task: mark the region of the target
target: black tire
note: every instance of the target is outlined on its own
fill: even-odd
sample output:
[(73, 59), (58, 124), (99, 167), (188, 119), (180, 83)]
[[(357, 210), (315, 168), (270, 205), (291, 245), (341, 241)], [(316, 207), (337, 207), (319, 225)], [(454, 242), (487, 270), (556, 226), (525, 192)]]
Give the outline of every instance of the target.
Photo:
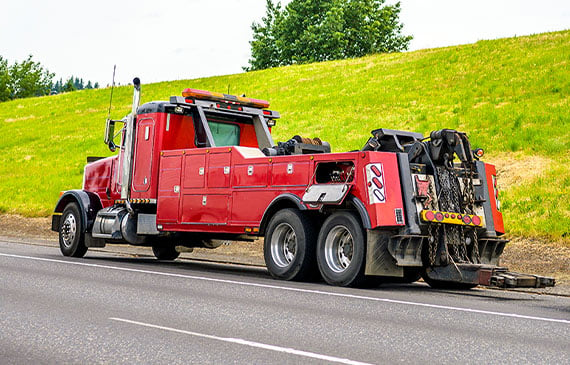
[(421, 275), (423, 279), (431, 288), (438, 289), (461, 290), (468, 290), (473, 288), (477, 286), (477, 284), (472, 284), (452, 282), (440, 280), (435, 280), (430, 278), (424, 270)]
[(315, 278), (317, 274), (315, 253), (317, 233), (310, 220), (306, 215), (295, 209), (282, 209), (275, 214), (271, 219), (267, 227), (264, 242), (264, 257), (267, 269), (272, 276), (279, 279), (300, 281), (305, 280), (311, 280)]
[(404, 267), (404, 275), (400, 282), (403, 283), (412, 283), (418, 281), (421, 277), (421, 270), (416, 268), (408, 267)]
[(162, 243), (164, 244), (157, 244), (152, 246), (152, 249), (153, 253), (158, 260), (170, 260), (168, 261), (175, 260), (180, 254), (181, 253), (177, 251), (175, 245), (166, 243)]
[(317, 243), (317, 261), (320, 272), (324, 280), (331, 285), (349, 287), (368, 287), (370, 282), (366, 280), (364, 273), (365, 269), (366, 239), (366, 234), (358, 217), (353, 212), (344, 211), (333, 214), (326, 219), (320, 231)]
[(64, 256), (75, 257), (83, 257), (88, 249), (85, 244), (85, 239), (84, 226), (78, 205), (75, 203), (70, 203), (65, 208), (60, 219), (59, 232), (59, 243), (61, 252)]

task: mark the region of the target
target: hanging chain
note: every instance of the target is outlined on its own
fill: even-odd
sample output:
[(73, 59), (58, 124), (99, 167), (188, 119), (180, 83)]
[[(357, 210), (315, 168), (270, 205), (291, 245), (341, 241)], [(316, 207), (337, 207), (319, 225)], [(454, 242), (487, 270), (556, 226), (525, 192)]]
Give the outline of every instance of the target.
[[(465, 213), (470, 214), (475, 214), (475, 207), (474, 209), (475, 199), (474, 187), (473, 183), (474, 177), (473, 164), (466, 165), (464, 162), (463, 167), (463, 200), (465, 209)], [(475, 263), (480, 263), (479, 245), (478, 243), (477, 228), (473, 227), (470, 231), (472, 238), (472, 258)]]
[[(465, 214), (467, 210), (462, 203), (471, 201), (471, 208), (474, 202), (473, 195), (469, 193), (468, 189), (461, 189), (461, 185), (459, 179), (454, 170), (444, 167), (437, 167), (437, 172), (440, 183), (440, 198), (439, 200), (440, 210), (448, 212), (453, 212)], [(458, 262), (471, 262), (468, 256), (465, 237), (466, 231), (463, 226), (445, 226), (444, 231), (443, 240), (448, 249), (451, 261)], [(466, 198), (465, 193), (471, 196)]]
[[(428, 229), (428, 257), (430, 266), (435, 265), (436, 259), (437, 249), (440, 238), (440, 224), (429, 224)], [(436, 194), (433, 184), (429, 183), (428, 195), (432, 197), (431, 201), (427, 207), (424, 207), (427, 209), (436, 210), (435, 202)]]

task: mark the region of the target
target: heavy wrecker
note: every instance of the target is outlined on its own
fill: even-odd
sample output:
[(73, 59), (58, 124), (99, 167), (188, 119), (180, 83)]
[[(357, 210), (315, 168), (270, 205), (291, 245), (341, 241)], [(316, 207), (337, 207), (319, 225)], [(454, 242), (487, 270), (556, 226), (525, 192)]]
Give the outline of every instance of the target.
[[(52, 229), (58, 231), (61, 252), (67, 256), (82, 257), (89, 247), (100, 247), (115, 243), (150, 246), (158, 260), (173, 260), (179, 256), (179, 246), (217, 248), (224, 240), (243, 241), (264, 237), (264, 256), (268, 272), (277, 279), (306, 280), (321, 277), (330, 285), (361, 286), (387, 281), (412, 282), (422, 277), (432, 287), (470, 288), (479, 285), (507, 287), (539, 287), (555, 285), (552, 278), (513, 273), (498, 265), (506, 240), (498, 193), (495, 166), (480, 161), (482, 149), (472, 150), (466, 134), (447, 129), (431, 132), (428, 138), (418, 133), (377, 128), (361, 150), (332, 154), (330, 145), (317, 138), (312, 139), (296, 136), (288, 141), (275, 144), (270, 132), (280, 115), (266, 101), (187, 88), (179, 96), (172, 96), (169, 101), (149, 102), (140, 106), (140, 80), (135, 78), (131, 113), (122, 120), (107, 120), (105, 142), (116, 155), (105, 158), (87, 158), (82, 190), (70, 190), (62, 194), (53, 212)], [(119, 122), (124, 125), (115, 135), (115, 127)], [(120, 135), (122, 141), (116, 146), (114, 139)]]

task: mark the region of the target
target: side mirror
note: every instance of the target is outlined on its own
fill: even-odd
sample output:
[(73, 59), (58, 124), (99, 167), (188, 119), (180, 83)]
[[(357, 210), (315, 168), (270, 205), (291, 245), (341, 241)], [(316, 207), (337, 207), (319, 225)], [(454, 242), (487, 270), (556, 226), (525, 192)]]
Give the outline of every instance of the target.
[(111, 152), (115, 152), (116, 151), (116, 147), (118, 147), (114, 144), (115, 143), (111, 141), (108, 143), (108, 147)]
[(113, 142), (114, 133), (115, 121), (110, 119), (107, 119), (106, 122), (105, 134), (104, 138), (104, 142), (105, 144), (109, 144), (109, 142)]
[(104, 140), (104, 144), (108, 145), (109, 149), (111, 152), (115, 152), (117, 146), (116, 145), (113, 140), (114, 138), (115, 123), (116, 121), (115, 120), (107, 119), (106, 124)]

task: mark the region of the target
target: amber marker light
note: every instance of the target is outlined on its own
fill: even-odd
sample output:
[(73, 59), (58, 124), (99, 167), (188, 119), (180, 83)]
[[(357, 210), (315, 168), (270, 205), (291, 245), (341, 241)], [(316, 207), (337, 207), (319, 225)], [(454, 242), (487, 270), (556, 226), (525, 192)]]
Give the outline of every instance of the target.
[(484, 150), (481, 148), (477, 148), (477, 149), (473, 151), (476, 157), (480, 158), (483, 157), (484, 153)]

